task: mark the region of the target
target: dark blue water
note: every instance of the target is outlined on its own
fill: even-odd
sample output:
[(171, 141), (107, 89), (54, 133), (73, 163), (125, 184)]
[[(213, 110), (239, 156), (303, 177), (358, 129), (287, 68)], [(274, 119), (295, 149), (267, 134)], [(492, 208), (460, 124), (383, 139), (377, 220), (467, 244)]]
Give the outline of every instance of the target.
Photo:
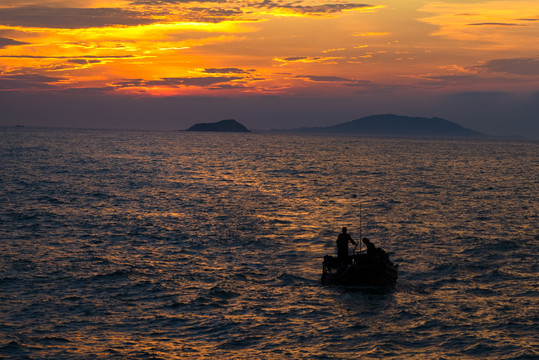
[[(412, 358), (417, 359), (534, 359), (539, 356), (538, 297), (538, 232), (539, 144), (520, 142), (439, 140), (237, 134), (184, 133), (2, 128), (0, 138), (0, 358), (33, 359), (173, 359), (177, 358), (288, 359)], [(358, 240), (362, 204), (362, 233), (391, 254), (392, 260), (400, 265), (399, 280), (394, 288), (347, 288), (320, 285), (322, 255), (335, 253), (335, 241), (342, 225)]]

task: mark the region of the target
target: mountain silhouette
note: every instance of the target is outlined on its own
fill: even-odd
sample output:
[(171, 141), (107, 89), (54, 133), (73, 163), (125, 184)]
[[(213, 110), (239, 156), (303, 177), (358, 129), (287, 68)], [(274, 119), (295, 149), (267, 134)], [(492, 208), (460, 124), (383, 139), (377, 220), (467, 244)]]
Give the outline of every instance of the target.
[(212, 123), (198, 123), (190, 127), (185, 131), (196, 131), (217, 132), (251, 132), (245, 126), (233, 119), (228, 119)]
[(378, 115), (373, 115), (327, 127), (307, 127), (288, 130), (279, 130), (288, 132), (343, 134), (353, 134), (379, 136), (410, 136), (455, 137), (478, 137), (483, 136), (483, 134), (463, 127), (453, 122), (440, 118), (411, 117), (391, 114), (382, 114)]

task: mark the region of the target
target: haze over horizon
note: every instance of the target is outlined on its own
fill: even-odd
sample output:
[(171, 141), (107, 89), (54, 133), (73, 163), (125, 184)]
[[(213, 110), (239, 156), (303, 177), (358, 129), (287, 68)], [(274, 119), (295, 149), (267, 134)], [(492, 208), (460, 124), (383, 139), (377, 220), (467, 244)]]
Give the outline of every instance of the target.
[(129, 0), (125, 1), (81, 0), (3, 0), (0, 6), (0, 126), (11, 125), (174, 130), (187, 128), (195, 123), (234, 118), (250, 129), (265, 129), (328, 126), (375, 114), (393, 113), (407, 116), (440, 117), (488, 135), (539, 137), (539, 3), (534, 0), (479, 0), (469, 1), (387, 0), (366, 2), (344, 1), (241, 1)]

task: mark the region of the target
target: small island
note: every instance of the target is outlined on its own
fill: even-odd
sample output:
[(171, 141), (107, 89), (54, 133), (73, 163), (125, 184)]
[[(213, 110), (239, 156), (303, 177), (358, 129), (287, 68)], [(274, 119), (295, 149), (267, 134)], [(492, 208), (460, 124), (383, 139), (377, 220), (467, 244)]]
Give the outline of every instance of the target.
[(215, 132), (251, 132), (245, 126), (233, 119), (226, 119), (228, 120), (223, 120), (213, 123), (198, 123), (192, 126), (184, 131), (192, 131)]

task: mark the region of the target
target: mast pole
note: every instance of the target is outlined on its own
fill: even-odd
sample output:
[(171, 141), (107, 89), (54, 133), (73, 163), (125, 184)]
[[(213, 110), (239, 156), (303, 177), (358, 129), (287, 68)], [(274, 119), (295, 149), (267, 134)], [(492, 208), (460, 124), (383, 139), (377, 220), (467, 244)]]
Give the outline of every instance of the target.
[(359, 236), (360, 253), (361, 255), (362, 249), (362, 244), (361, 246), (362, 238), (362, 205), (360, 200), (360, 219)]

